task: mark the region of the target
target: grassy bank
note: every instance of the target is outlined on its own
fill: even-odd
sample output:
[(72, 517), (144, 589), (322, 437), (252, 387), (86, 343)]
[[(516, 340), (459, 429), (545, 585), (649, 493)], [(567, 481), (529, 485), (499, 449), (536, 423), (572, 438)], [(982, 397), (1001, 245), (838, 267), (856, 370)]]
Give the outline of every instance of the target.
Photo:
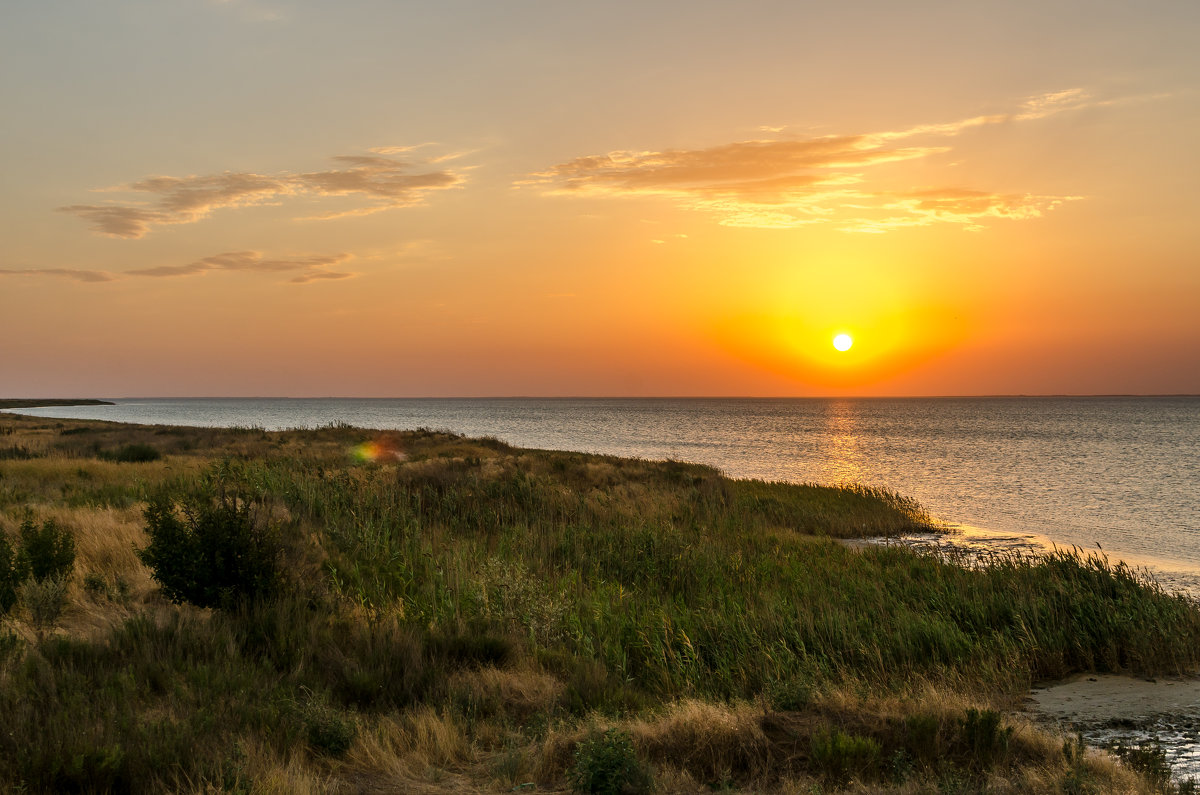
[[(3, 416), (0, 420), (0, 530), (15, 549), (31, 528), (65, 528), (77, 550), (63, 613), (49, 623), (28, 586), (0, 629), (0, 715), (11, 716), (0, 738), (0, 790), (430, 791), (585, 790), (711, 791), (712, 787), (758, 791), (1151, 791), (1151, 785), (1106, 757), (1044, 734), (1006, 713), (1032, 681), (1080, 671), (1178, 672), (1195, 669), (1200, 650), (1200, 611), (1120, 566), (1067, 553), (1037, 560), (1001, 556), (971, 568), (899, 547), (850, 548), (837, 539), (902, 533), (928, 527), (929, 519), (911, 500), (882, 491), (729, 480), (705, 466), (511, 448), (501, 442), (427, 431), (381, 434), (345, 427), (279, 433), (248, 429), (191, 429)], [(216, 590), (212, 608), (171, 602), (146, 562), (150, 525), (179, 527), (208, 510), (241, 517), (280, 564), (252, 599)]]

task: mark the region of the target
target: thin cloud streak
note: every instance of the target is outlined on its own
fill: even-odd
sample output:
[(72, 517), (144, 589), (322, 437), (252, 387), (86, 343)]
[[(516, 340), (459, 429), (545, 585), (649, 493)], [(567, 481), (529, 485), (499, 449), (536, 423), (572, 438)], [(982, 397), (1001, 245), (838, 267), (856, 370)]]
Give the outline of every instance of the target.
[[(1079, 197), (999, 194), (956, 186), (915, 188), (903, 193), (871, 187), (867, 176), (871, 168), (882, 164), (920, 160), (951, 151), (952, 147), (935, 139), (949, 139), (985, 126), (1028, 122), (1071, 110), (1101, 105), (1080, 88), (1034, 96), (1009, 113), (982, 115), (947, 123), (919, 125), (900, 130), (853, 135), (742, 141), (702, 149), (635, 152), (622, 151), (576, 158), (534, 174), (517, 186), (541, 186), (546, 195), (621, 197), (666, 197), (684, 208), (714, 215), (721, 225), (757, 228), (792, 228), (808, 224), (835, 223), (844, 231), (878, 233), (905, 227), (951, 222), (973, 232), (983, 228), (982, 220), (997, 218), (1014, 220), (1034, 218)], [(896, 146), (900, 141), (924, 137), (923, 145)]]
[(372, 150), (372, 155), (345, 155), (332, 158), (337, 167), (322, 171), (269, 175), (241, 172), (179, 177), (153, 176), (113, 189), (105, 190), (143, 194), (144, 199), (136, 202), (68, 205), (57, 209), (88, 221), (92, 230), (109, 236), (135, 239), (143, 237), (156, 226), (191, 223), (204, 219), (215, 210), (276, 203), (286, 198), (303, 196), (334, 197), (356, 196), (369, 200), (368, 206), (317, 217), (329, 218), (370, 213), (422, 204), (428, 192), (460, 186), (465, 180), (462, 169), (428, 168), (437, 161), (402, 160), (388, 155), (409, 153), (410, 147), (385, 147)]
[(94, 283), (115, 281), (118, 277), (106, 271), (95, 270), (60, 268), (34, 269), (7, 269), (0, 269), (0, 277), (9, 276), (55, 276), (82, 282)]
[(98, 270), (54, 268), (38, 269), (0, 269), (0, 276), (56, 276), (83, 282), (109, 282), (132, 278), (164, 278), (196, 276), (215, 271), (283, 273), (295, 274), (289, 283), (304, 284), (321, 280), (337, 280), (351, 278), (358, 274), (330, 269), (349, 260), (353, 257), (347, 253), (331, 255), (316, 255), (292, 258), (268, 258), (258, 251), (235, 251), (222, 253), (180, 265), (170, 265), (133, 269), (119, 273)]

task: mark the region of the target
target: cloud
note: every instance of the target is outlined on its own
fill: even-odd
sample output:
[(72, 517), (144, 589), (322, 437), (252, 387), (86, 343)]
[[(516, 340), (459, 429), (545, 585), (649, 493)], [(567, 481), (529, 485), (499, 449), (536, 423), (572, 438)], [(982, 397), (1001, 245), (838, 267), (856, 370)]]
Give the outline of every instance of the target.
[(981, 220), (992, 218), (1021, 219), (1038, 217), (1074, 197), (999, 194), (958, 187), (911, 189), (903, 194), (873, 186), (869, 177), (872, 168), (890, 163), (921, 160), (952, 151), (951, 139), (968, 131), (987, 126), (1027, 122), (1069, 110), (1098, 105), (1083, 89), (1071, 89), (1033, 97), (1007, 113), (975, 116), (951, 122), (919, 125), (898, 130), (849, 135), (740, 141), (701, 149), (632, 152), (621, 151), (575, 158), (535, 174), (517, 185), (541, 187), (546, 194), (613, 197), (665, 197), (685, 208), (712, 214), (721, 225), (760, 228), (785, 228), (835, 222), (845, 231), (882, 232), (904, 226), (955, 223), (973, 231), (982, 228)]
[(0, 269), (0, 276), (41, 276), (45, 275), (61, 277), (82, 282), (103, 282), (114, 281), (117, 277), (108, 272), (95, 270), (60, 268), (48, 268), (46, 269)]
[(91, 223), (91, 230), (117, 237), (139, 238), (145, 235), (152, 223), (172, 223), (170, 217), (164, 213), (130, 206), (98, 205), (72, 205), (59, 208), (60, 211), (76, 214)]
[(291, 283), (302, 284), (320, 280), (339, 280), (348, 278), (352, 278), (355, 274), (340, 272), (310, 271), (299, 275), (291, 279)]
[(903, 227), (925, 226), (935, 223), (950, 223), (959, 224), (969, 231), (980, 231), (983, 227), (981, 221), (988, 218), (1001, 218), (1017, 220), (1036, 218), (1066, 202), (1081, 199), (1076, 196), (1043, 196), (1028, 194), (998, 194), (981, 191), (960, 189), (914, 191), (896, 196), (894, 201), (881, 205), (882, 212), (891, 214), (873, 218), (857, 218), (842, 228), (846, 231), (880, 233)]
[(120, 273), (97, 270), (54, 268), (42, 269), (0, 269), (0, 276), (59, 276), (83, 282), (107, 282), (127, 278), (155, 278), (195, 276), (214, 271), (267, 272), (296, 274), (288, 281), (302, 285), (313, 281), (351, 278), (358, 274), (330, 269), (351, 259), (351, 254), (317, 255), (288, 258), (268, 258), (258, 251), (236, 251), (222, 253), (179, 265), (168, 265), (128, 270)]
[[(329, 267), (348, 260), (350, 254), (323, 255), (294, 258), (271, 259), (256, 251), (235, 251), (215, 255), (181, 265), (163, 266), (125, 271), (128, 275), (158, 277), (185, 276), (201, 274), (210, 271), (246, 271), (323, 273)], [(344, 273), (340, 278), (352, 275)]]
[(89, 222), (91, 230), (110, 236), (126, 238), (142, 238), (155, 226), (196, 222), (221, 209), (275, 203), (289, 197), (356, 197), (367, 200), (367, 205), (318, 217), (330, 218), (365, 214), (420, 204), (429, 192), (454, 187), (464, 182), (463, 171), (434, 166), (436, 161), (401, 160), (391, 155), (410, 153), (413, 147), (382, 147), (367, 155), (345, 155), (332, 158), (335, 167), (322, 171), (268, 175), (240, 172), (179, 177), (153, 176), (108, 190), (141, 195), (139, 200), (125, 203), (77, 204), (61, 207), (60, 211), (76, 215)]

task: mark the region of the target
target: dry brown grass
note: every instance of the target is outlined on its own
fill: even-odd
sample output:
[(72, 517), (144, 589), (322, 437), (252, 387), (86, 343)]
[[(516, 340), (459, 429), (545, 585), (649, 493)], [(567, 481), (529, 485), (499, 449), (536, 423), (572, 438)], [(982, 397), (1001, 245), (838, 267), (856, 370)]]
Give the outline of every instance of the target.
[[(928, 687), (922, 693), (883, 698), (861, 699), (847, 689), (820, 696), (803, 712), (781, 713), (765, 710), (762, 705), (745, 703), (720, 704), (691, 700), (675, 703), (656, 716), (619, 720), (593, 716), (589, 721), (550, 732), (533, 772), (541, 786), (562, 786), (576, 746), (590, 735), (613, 728), (629, 733), (640, 758), (651, 763), (658, 793), (710, 793), (714, 786), (734, 786), (737, 791), (783, 793), (824, 791), (911, 794), (938, 791), (939, 782), (918, 774), (901, 783), (851, 781), (841, 786), (809, 775), (808, 745), (815, 731), (833, 726), (867, 736), (903, 730), (903, 718), (913, 714), (929, 714), (952, 725), (968, 708), (982, 704), (943, 689)], [(1061, 794), (1071, 766), (1063, 752), (1064, 737), (1035, 725), (1019, 714), (1006, 714), (1005, 724), (1014, 728), (1010, 743), (1013, 764), (1001, 765), (972, 785), (982, 791), (1020, 795)], [(1088, 749), (1076, 774), (1087, 782), (1088, 791), (1150, 795), (1154, 790), (1106, 752)]]
[(717, 782), (736, 779), (758, 781), (768, 777), (777, 760), (775, 750), (762, 729), (762, 708), (745, 703), (722, 705), (690, 700), (674, 705), (658, 718), (635, 720), (627, 726), (636, 746), (655, 764), (685, 769), (693, 776), (709, 782)]
[(480, 669), (459, 671), (450, 676), (447, 687), (451, 701), (472, 713), (486, 717), (501, 716), (520, 721), (540, 712), (550, 713), (559, 702), (565, 687), (560, 680), (547, 674), (529, 670), (502, 670), (492, 666)]
[(328, 770), (323, 770), (302, 752), (294, 752), (283, 758), (273, 751), (251, 741), (242, 746), (246, 756), (245, 767), (251, 794), (258, 795), (320, 795), (346, 790)]
[(346, 773), (373, 779), (395, 782), (416, 781), (431, 783), (440, 770), (464, 768), (474, 761), (471, 745), (464, 726), (453, 716), (439, 713), (428, 706), (395, 715), (382, 716), (361, 727), (358, 736), (346, 757)]

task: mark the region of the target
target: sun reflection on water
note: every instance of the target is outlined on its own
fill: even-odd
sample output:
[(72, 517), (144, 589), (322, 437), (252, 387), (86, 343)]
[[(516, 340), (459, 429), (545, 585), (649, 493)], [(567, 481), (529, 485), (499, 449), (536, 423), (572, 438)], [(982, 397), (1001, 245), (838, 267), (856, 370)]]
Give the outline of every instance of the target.
[(820, 483), (859, 483), (864, 481), (863, 457), (854, 406), (848, 401), (834, 401), (829, 404), (825, 417), (820, 452)]

